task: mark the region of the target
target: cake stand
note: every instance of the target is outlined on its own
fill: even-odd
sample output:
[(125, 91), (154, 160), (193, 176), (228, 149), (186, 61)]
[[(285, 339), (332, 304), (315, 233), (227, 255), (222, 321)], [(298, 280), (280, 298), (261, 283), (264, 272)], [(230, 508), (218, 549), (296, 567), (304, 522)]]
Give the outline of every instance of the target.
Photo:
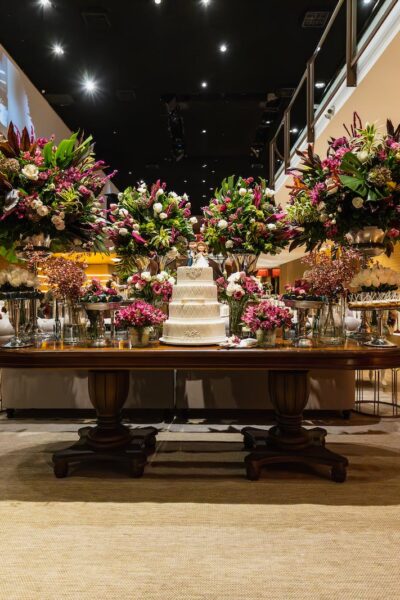
[(357, 310), (365, 313), (368, 311), (376, 311), (377, 319), (377, 329), (375, 333), (371, 334), (371, 339), (363, 342), (363, 345), (382, 349), (397, 347), (394, 343), (390, 342), (385, 336), (383, 329), (383, 316), (385, 311), (390, 310), (400, 310), (400, 295), (396, 292), (387, 292), (383, 293), (377, 292), (362, 292), (349, 295), (348, 305), (351, 310)]

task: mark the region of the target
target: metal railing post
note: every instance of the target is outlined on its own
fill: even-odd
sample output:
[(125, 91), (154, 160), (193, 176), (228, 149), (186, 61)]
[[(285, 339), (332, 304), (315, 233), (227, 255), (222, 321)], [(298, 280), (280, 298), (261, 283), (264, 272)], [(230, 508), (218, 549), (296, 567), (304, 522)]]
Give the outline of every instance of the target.
[(357, 0), (347, 0), (346, 11), (346, 62), (347, 84), (348, 87), (357, 87), (357, 63), (353, 61), (357, 50)]
[(314, 120), (314, 59), (311, 59), (307, 64), (307, 77), (306, 81), (307, 93), (307, 139), (308, 143), (314, 143), (315, 139)]
[(275, 182), (275, 138), (269, 142), (269, 181), (270, 187), (274, 188)]
[(290, 107), (284, 112), (284, 166), (286, 171), (290, 166), (290, 152), (291, 148), (290, 129)]

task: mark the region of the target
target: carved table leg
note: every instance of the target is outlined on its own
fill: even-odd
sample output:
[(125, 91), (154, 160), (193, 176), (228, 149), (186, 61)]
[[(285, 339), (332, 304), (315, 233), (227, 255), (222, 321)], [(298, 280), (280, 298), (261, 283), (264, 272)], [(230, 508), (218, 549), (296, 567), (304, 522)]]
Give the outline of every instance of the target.
[(79, 430), (80, 439), (70, 447), (53, 454), (54, 473), (57, 478), (67, 477), (69, 464), (85, 461), (112, 461), (126, 464), (132, 477), (142, 477), (147, 460), (147, 456), (153, 452), (155, 447), (157, 430), (153, 427), (137, 429), (131, 429), (121, 423), (121, 411), (126, 399), (129, 388), (129, 371), (89, 371), (89, 395), (97, 415), (97, 425), (93, 427), (86, 427)]
[(247, 427), (242, 430), (245, 447), (254, 451), (245, 458), (247, 478), (251, 480), (259, 479), (261, 468), (265, 465), (276, 463), (285, 463), (296, 462), (310, 464), (320, 464), (330, 466), (332, 480), (338, 482), (345, 481), (348, 462), (346, 458), (329, 450), (325, 446), (325, 437), (327, 433), (323, 428), (316, 428), (309, 430), (302, 427), (303, 411), (307, 403), (309, 392), (308, 371), (269, 371), (269, 390), (271, 401), (274, 407), (277, 424), (268, 431)]

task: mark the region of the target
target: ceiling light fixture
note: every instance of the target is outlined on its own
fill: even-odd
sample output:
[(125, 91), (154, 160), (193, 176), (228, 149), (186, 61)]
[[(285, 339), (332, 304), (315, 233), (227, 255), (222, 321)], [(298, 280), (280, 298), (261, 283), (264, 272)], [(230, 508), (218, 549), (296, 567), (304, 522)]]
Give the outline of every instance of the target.
[(203, 88), (207, 88), (208, 87), (208, 83), (206, 81), (202, 81), (201, 83), (201, 87)]
[(206, 180), (203, 179), (202, 182), (203, 184), (206, 183)]
[(298, 133), (298, 131), (299, 131), (297, 127), (295, 127), (291, 129), (290, 132), (293, 133)]
[(206, 128), (205, 130), (204, 128), (202, 131), (202, 134), (206, 134), (207, 132)]
[(206, 168), (207, 166), (207, 165), (205, 162), (202, 166), (202, 168)]
[(315, 87), (318, 89), (322, 89), (324, 88), (326, 84), (324, 82), (320, 81), (315, 83)]
[(201, 0), (201, 1), (204, 6), (208, 6), (209, 5), (211, 0)]
[(219, 46), (219, 49), (221, 53), (226, 53), (228, 49), (227, 45), (224, 43)]
[(154, 0), (154, 1), (156, 5), (160, 5), (161, 4), (161, 0)]
[(98, 87), (96, 81), (90, 77), (89, 76), (85, 76), (85, 77), (82, 84), (85, 91), (90, 94), (93, 94), (97, 91)]
[(372, 1), (373, 0), (363, 0), (363, 4), (366, 5), (370, 4)]
[(49, 8), (53, 5), (52, 4), (51, 0), (38, 0), (38, 4), (44, 9)]
[(61, 56), (65, 54), (65, 53), (64, 49), (62, 45), (58, 43), (54, 43), (52, 47), (52, 52), (57, 56)]

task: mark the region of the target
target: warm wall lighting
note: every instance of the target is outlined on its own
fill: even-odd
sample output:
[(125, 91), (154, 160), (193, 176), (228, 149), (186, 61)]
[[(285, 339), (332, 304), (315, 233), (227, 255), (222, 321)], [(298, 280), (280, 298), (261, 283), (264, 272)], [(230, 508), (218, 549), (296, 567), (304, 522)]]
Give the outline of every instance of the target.
[(281, 273), (281, 269), (279, 268), (273, 268), (272, 271), (272, 276), (273, 278), (277, 278), (280, 277)]

